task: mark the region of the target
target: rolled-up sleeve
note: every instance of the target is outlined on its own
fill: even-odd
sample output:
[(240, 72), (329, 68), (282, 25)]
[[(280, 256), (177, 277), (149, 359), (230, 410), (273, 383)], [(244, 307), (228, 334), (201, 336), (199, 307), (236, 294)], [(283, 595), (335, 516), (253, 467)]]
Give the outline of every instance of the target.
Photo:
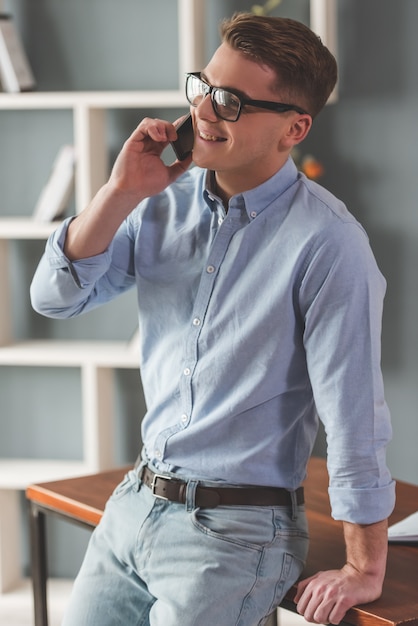
[[(69, 218), (63, 222), (55, 232), (48, 239), (44, 253), (35, 272), (30, 289), (31, 302), (34, 310), (48, 317), (59, 318), (67, 318), (75, 316), (92, 309), (108, 301), (134, 284), (133, 277), (129, 276), (125, 260), (126, 274), (119, 270), (117, 266), (122, 260), (115, 254), (115, 250), (123, 249), (123, 245), (115, 246), (117, 238), (122, 239), (127, 236), (123, 225), (109, 248), (101, 254), (88, 258), (75, 261), (70, 261), (64, 253), (64, 243), (69, 224), (73, 218)], [(112, 272), (113, 263), (116, 267)]]
[(322, 241), (317, 241), (302, 288), (305, 311), (305, 345), (310, 378), (318, 414), (325, 427), (328, 451), (329, 492), (333, 518), (350, 522), (365, 524), (374, 523), (386, 518), (392, 511), (395, 499), (395, 487), (386, 463), (386, 448), (392, 436), (389, 410), (385, 401), (380, 361), (381, 321), (386, 283), (377, 266), (363, 230), (356, 224), (341, 223), (330, 232), (323, 234)]

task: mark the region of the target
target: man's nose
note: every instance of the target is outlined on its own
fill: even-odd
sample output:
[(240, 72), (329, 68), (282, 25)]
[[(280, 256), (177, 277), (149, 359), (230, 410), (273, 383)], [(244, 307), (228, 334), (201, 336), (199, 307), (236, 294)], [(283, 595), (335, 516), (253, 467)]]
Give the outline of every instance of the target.
[(213, 105), (210, 94), (207, 94), (200, 102), (197, 107), (197, 112), (199, 117), (203, 119), (207, 119), (211, 121), (216, 121), (218, 118), (213, 107)]

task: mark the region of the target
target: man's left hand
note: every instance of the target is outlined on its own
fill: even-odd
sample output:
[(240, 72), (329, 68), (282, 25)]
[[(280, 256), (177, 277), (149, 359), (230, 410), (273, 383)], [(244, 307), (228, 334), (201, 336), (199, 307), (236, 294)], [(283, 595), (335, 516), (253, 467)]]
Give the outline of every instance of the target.
[(381, 594), (386, 565), (387, 551), (387, 519), (367, 526), (343, 522), (344, 537), (345, 541), (347, 563), (339, 570), (331, 570), (320, 572), (311, 577), (301, 581), (298, 585), (295, 600), (298, 612), (309, 622), (338, 624), (343, 618), (348, 609), (355, 605), (375, 601)]
[(331, 570), (320, 572), (309, 578), (301, 581), (297, 587), (297, 593), (294, 599), (298, 611), (307, 621), (322, 624), (338, 624), (343, 618), (348, 609), (355, 605), (372, 601), (379, 597), (381, 589), (372, 576), (358, 572), (350, 564), (346, 564), (341, 570)]

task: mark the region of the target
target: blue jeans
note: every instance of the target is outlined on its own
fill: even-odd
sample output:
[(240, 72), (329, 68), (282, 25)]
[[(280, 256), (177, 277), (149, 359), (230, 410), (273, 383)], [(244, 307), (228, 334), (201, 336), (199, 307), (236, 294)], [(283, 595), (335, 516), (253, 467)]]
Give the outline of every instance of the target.
[(265, 619), (279, 604), (285, 593), (301, 574), (308, 548), (307, 524), (303, 506), (288, 507), (222, 506), (211, 509), (198, 509), (193, 502), (197, 481), (188, 481), (186, 505), (155, 498), (147, 487), (141, 485), (137, 470), (130, 471), (110, 498), (101, 522), (92, 535), (84, 561), (75, 583), (63, 626), (254, 626), (263, 624)]

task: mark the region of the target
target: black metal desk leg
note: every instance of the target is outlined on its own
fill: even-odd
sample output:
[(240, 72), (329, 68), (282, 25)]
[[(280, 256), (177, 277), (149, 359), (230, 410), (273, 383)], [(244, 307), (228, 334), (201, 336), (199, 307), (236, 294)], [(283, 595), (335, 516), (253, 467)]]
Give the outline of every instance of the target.
[(35, 626), (48, 626), (47, 603), (47, 591), (46, 587), (47, 581), (47, 563), (46, 548), (45, 525), (45, 514), (32, 501), (30, 504), (30, 526), (31, 548), (31, 562), (33, 589)]

